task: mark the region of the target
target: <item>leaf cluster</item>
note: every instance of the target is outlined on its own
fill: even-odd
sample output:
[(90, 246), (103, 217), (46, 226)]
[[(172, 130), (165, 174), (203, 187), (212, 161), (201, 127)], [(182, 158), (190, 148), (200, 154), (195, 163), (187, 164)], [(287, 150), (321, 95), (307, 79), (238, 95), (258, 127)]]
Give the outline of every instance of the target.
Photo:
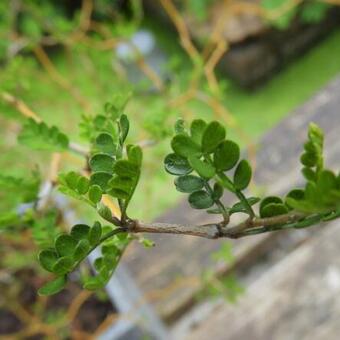
[(55, 238), (53, 246), (43, 250), (39, 254), (39, 261), (42, 267), (56, 276), (54, 280), (49, 282), (39, 289), (39, 294), (44, 295), (54, 294), (63, 289), (67, 281), (67, 277), (97, 246), (102, 245), (101, 250), (102, 255), (95, 260), (94, 265), (98, 275), (84, 278), (84, 288), (92, 290), (102, 288), (109, 280), (120, 258), (122, 251), (126, 244), (128, 236), (126, 234), (121, 237), (115, 234), (115, 230), (108, 226), (102, 226), (97, 220), (92, 227), (85, 224), (77, 224), (73, 226), (69, 234), (65, 233), (59, 235)]
[(64, 151), (68, 148), (69, 140), (67, 136), (63, 133), (55, 126), (49, 127), (43, 122), (37, 122), (31, 118), (29, 118), (24, 125), (22, 130), (18, 137), (18, 141), (22, 144), (33, 149), (37, 150), (60, 151)]
[[(165, 170), (172, 175), (176, 176), (175, 182), (175, 186), (178, 191), (189, 194), (188, 199), (190, 206), (196, 209), (208, 209), (207, 212), (221, 214), (227, 219), (230, 214), (241, 211), (248, 212), (251, 204), (255, 204), (258, 200), (257, 198), (249, 198), (248, 200), (242, 195), (241, 191), (247, 188), (251, 180), (252, 172), (250, 165), (245, 159), (240, 160), (240, 149), (237, 143), (226, 138), (226, 130), (219, 122), (215, 121), (208, 123), (200, 119), (192, 121), (189, 129), (187, 129), (184, 122), (180, 120), (176, 123), (175, 130), (175, 136), (172, 138), (171, 145), (173, 152), (169, 154), (165, 157), (164, 164)], [(232, 207), (227, 207), (222, 204), (221, 199), (225, 190), (227, 190), (237, 195), (240, 200)], [(227, 176), (232, 171), (232, 177)]]

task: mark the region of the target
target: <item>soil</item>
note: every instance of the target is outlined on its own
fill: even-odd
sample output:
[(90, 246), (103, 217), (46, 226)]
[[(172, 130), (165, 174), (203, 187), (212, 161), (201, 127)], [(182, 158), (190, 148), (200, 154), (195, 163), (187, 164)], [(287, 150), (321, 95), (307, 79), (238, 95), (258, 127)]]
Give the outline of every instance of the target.
[[(0, 301), (0, 336), (12, 335), (24, 329), (25, 325), (13, 311), (6, 307), (12, 299), (17, 299), (18, 302), (28, 313), (33, 314), (38, 302), (37, 289), (43, 282), (39, 279), (39, 275), (32, 269), (24, 269), (14, 273), (6, 283), (0, 282), (0, 290), (4, 293)], [(93, 294), (81, 306), (75, 318), (68, 327), (89, 333), (93, 333), (109, 314), (117, 312), (115, 308), (109, 300), (102, 299)], [(74, 282), (70, 282), (64, 290), (57, 294), (48, 298), (46, 304), (43, 314), (50, 313), (57, 313), (58, 315), (67, 310), (74, 299), (83, 290), (80, 285)], [(45, 338), (40, 334), (35, 334), (26, 339), (36, 340)]]

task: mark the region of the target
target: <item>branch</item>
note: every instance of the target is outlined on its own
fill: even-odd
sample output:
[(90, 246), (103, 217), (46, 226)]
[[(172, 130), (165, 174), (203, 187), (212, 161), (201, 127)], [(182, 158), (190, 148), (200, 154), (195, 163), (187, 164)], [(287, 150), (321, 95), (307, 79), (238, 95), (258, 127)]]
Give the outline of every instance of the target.
[(129, 225), (128, 231), (132, 233), (139, 233), (143, 232), (152, 233), (161, 233), (176, 234), (189, 235), (207, 238), (211, 239), (215, 239), (222, 236), (220, 234), (221, 224), (216, 223), (196, 226), (176, 224), (164, 223), (146, 223), (137, 221), (133, 221), (135, 222)]
[(273, 217), (248, 219), (233, 227), (227, 228), (226, 222), (215, 223), (195, 226), (189, 225), (162, 223), (146, 223), (135, 220), (129, 223), (127, 227), (127, 230), (132, 233), (139, 233), (143, 232), (152, 233), (159, 233), (176, 234), (196, 236), (210, 239), (225, 238), (229, 238), (234, 239), (246, 236), (248, 236), (248, 231), (254, 228), (261, 227), (265, 227), (256, 233), (262, 233), (271, 231), (271, 227), (296, 222), (307, 216), (301, 213), (294, 212)]

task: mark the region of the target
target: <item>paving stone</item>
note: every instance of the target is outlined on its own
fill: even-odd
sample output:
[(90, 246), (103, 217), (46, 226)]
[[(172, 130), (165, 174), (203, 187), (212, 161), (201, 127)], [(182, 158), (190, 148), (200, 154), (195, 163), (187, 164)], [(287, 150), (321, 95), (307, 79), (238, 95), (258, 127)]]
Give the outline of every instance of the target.
[(340, 299), (337, 298), (340, 292), (340, 224), (337, 220), (330, 226), (321, 230), (317, 237), (301, 246), (286, 258), (280, 262), (249, 287), (246, 294), (237, 305), (223, 304), (211, 312), (209, 317), (196, 326), (195, 330), (184, 339), (188, 340), (204, 340), (208, 338), (219, 340), (246, 340), (250, 339), (255, 340), (334, 340), (339, 339), (340, 329), (339, 317), (340, 313)]

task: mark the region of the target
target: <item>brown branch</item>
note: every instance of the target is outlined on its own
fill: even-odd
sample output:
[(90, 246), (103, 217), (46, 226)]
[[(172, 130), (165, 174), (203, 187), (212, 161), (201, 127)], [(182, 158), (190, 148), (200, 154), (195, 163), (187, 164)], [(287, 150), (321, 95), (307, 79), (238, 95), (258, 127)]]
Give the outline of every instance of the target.
[(184, 20), (176, 8), (172, 0), (160, 0), (161, 4), (167, 13), (177, 30), (180, 37), (181, 44), (191, 59), (194, 63), (201, 57), (197, 49), (192, 42), (189, 31), (186, 24)]
[(41, 119), (34, 111), (33, 111), (21, 100), (15, 97), (11, 94), (7, 92), (2, 92), (1, 94), (1, 98), (7, 103), (12, 106), (17, 110), (23, 115), (26, 117), (31, 118), (40, 123)]
[[(191, 225), (187, 225), (163, 223), (147, 223), (136, 221), (131, 222), (127, 227), (127, 230), (132, 233), (138, 233), (142, 232), (151, 233), (159, 233), (176, 234), (196, 236), (210, 239), (223, 238), (231, 238), (233, 239), (247, 236), (246, 231), (253, 228), (260, 227), (269, 227), (282, 224), (285, 224), (299, 221), (307, 215), (300, 213), (294, 212), (272, 217), (264, 218), (248, 219), (233, 227), (227, 228), (226, 222), (215, 223), (195, 226)], [(269, 229), (265, 231), (270, 231), (270, 227)]]
[(135, 221), (135, 223), (129, 226), (129, 232), (136, 233), (144, 232), (151, 233), (159, 233), (180, 234), (196, 236), (212, 239), (218, 238), (220, 234), (220, 227), (221, 227), (218, 223), (214, 224), (209, 224), (196, 226), (188, 225), (175, 224), (163, 223), (146, 223)]

